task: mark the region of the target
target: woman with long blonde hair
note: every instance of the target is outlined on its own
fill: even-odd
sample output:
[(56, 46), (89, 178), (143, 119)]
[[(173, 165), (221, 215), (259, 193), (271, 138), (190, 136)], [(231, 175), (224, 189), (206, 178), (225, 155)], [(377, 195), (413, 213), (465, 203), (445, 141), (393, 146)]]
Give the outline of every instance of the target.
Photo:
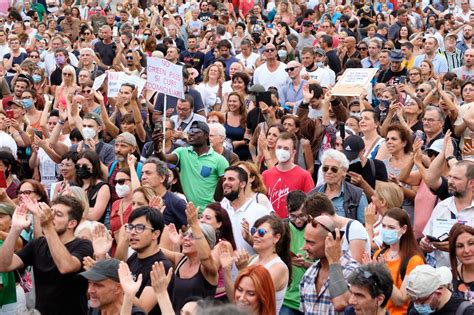
[(195, 87), (200, 92), (204, 104), (206, 112), (212, 111), (217, 107), (219, 111), (222, 97), (222, 84), (225, 80), (225, 75), (224, 70), (220, 68), (217, 64), (213, 64), (208, 67), (204, 72), (203, 81)]
[[(58, 106), (62, 108), (66, 108), (67, 104), (66, 100), (69, 95), (74, 95), (78, 87), (76, 79), (76, 73), (74, 67), (67, 65), (62, 70), (62, 81), (61, 85), (57, 87), (55, 91), (54, 108), (58, 108)], [(54, 53), (57, 54), (58, 52)]]

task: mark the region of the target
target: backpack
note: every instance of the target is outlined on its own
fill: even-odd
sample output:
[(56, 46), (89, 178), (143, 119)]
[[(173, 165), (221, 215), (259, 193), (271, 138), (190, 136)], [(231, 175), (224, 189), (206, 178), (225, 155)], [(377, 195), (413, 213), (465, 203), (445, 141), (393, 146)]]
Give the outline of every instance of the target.
[[(108, 178), (110, 178), (112, 175), (116, 166), (117, 166), (118, 162), (116, 159), (115, 161), (113, 161), (109, 168)], [(140, 178), (141, 178), (142, 167), (143, 165), (139, 160), (137, 163), (136, 170), (139, 179)]]

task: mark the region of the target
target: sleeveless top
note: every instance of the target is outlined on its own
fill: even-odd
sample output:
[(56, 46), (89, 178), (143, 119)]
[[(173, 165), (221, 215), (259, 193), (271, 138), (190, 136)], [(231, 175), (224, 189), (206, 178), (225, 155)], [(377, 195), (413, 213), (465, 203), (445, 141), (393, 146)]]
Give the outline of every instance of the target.
[(176, 268), (175, 275), (175, 293), (173, 301), (173, 308), (177, 310), (181, 309), (185, 300), (191, 296), (196, 296), (204, 298), (209, 297), (214, 297), (216, 290), (216, 286), (209, 283), (203, 275), (200, 267), (196, 274), (190, 278), (185, 279), (181, 278), (179, 273), (182, 266), (188, 258), (187, 256), (184, 256), (179, 262)]
[[(227, 138), (231, 140), (232, 141), (240, 141), (244, 139), (245, 132), (245, 128), (244, 128), (240, 126), (237, 127), (231, 126), (227, 123), (227, 114), (226, 112), (225, 119), (226, 117), (226, 122), (224, 123), (224, 127), (226, 131)], [(238, 156), (241, 161), (245, 161), (249, 159), (250, 157), (250, 153), (248, 145), (246, 144), (247, 145), (242, 145), (238, 147), (233, 150)]]
[[(90, 208), (94, 208), (95, 205), (97, 200), (99, 190), (103, 187), (101, 186), (107, 185), (107, 183), (102, 181), (97, 183), (92, 186), (87, 190), (87, 194)], [(104, 212), (99, 221), (99, 222), (104, 224), (108, 227), (109, 224), (108, 219), (106, 223), (106, 218), (109, 219), (110, 211), (109, 204), (108, 204)], [(110, 204), (110, 200), (109, 198), (109, 202)]]
[[(288, 284), (288, 278), (287, 281), (286, 285), (282, 290), (276, 291), (276, 314), (280, 313), (281, 306), (282, 308), (284, 298), (287, 290)], [(278, 263), (281, 263), (287, 268), (285, 263), (283, 262), (279, 256), (275, 257), (275, 258), (268, 262), (264, 265), (261, 266), (263, 266), (269, 271), (272, 266)], [(258, 256), (254, 256), (251, 260), (249, 264), (250, 265), (254, 263), (258, 260)]]
[(371, 159), (375, 159), (376, 155), (377, 155), (378, 151), (381, 146), (385, 141), (386, 140), (382, 137), (380, 137), (373, 145), (371, 149), (366, 151), (364, 155), (365, 155), (366, 158)]
[(463, 295), (465, 299), (470, 301), (474, 301), (474, 282), (472, 282), (468, 283), (463, 280), (461, 275), (458, 270), (457, 273), (457, 277), (452, 281), (453, 283), (453, 288), (454, 292), (457, 292)]

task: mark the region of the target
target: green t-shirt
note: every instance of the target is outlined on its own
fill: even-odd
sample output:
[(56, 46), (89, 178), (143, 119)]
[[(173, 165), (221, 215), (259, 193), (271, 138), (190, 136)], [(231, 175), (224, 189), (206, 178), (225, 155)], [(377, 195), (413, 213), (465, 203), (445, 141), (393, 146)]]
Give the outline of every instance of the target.
[(43, 22), (43, 18), (46, 13), (46, 9), (45, 8), (41, 3), (37, 3), (36, 5), (32, 4), (30, 9), (36, 11), (38, 16), (39, 22)]
[(199, 208), (200, 214), (208, 204), (214, 202), (214, 193), (220, 177), (224, 175), (225, 170), (229, 165), (226, 159), (221, 155), (215, 152), (211, 147), (207, 153), (198, 156), (192, 147), (181, 147), (174, 150), (173, 154), (177, 155), (180, 168), (180, 178), (182, 187), (185, 194), (189, 201)]
[[(9, 304), (16, 303), (16, 286), (14, 274), (13, 272), (1, 272), (0, 275), (1, 279), (0, 296), (0, 306), (6, 305)], [(3, 240), (0, 240), (0, 248), (3, 243)]]
[[(299, 285), (302, 278), (306, 270), (305, 268), (299, 267), (292, 265), (292, 275), (291, 282), (288, 286), (284, 299), (283, 305), (287, 307), (292, 309), (299, 310), (300, 300)], [(304, 255), (306, 253), (301, 249), (304, 244), (304, 229), (298, 230), (291, 222), (287, 224), (289, 224), (291, 237), (290, 250), (294, 255), (300, 254)]]

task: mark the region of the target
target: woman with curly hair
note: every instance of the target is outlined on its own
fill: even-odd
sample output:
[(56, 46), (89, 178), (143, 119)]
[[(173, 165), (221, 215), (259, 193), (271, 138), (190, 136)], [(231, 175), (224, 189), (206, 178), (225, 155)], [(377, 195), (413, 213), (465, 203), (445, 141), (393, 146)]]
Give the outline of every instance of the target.
[(225, 80), (225, 74), (223, 70), (217, 64), (213, 64), (208, 67), (204, 72), (203, 81), (195, 87), (200, 92), (205, 107), (206, 113), (215, 109), (215, 107), (219, 107), (221, 103), (222, 93), (222, 84)]

